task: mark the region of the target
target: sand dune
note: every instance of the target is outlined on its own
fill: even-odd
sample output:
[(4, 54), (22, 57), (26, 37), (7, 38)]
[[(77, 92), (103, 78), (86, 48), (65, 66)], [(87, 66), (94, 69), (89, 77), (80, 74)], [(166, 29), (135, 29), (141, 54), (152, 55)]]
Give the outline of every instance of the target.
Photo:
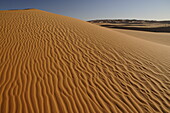
[(162, 33), (148, 32), (139, 31), (131, 30), (113, 29), (116, 31), (127, 34), (133, 36), (137, 38), (139, 38), (153, 42), (160, 44), (166, 45), (170, 46), (170, 33)]
[(136, 36), (105, 28), (104, 28), (79, 20), (34, 9), (30, 10), (0, 11), (0, 113), (83, 113), (150, 113), (157, 113), (159, 112), (166, 113), (170, 112), (170, 46), (150, 40), (151, 41), (144, 40)]

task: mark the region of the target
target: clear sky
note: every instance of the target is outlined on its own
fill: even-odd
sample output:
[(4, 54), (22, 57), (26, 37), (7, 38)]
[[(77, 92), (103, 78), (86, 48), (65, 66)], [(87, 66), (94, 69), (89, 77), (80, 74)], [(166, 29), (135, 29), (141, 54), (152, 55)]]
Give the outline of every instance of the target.
[(166, 20), (170, 20), (170, 0), (0, 0), (0, 10), (17, 9), (30, 8), (34, 8), (43, 10), (55, 13), (80, 19), (84, 20), (99, 19), (109, 18), (110, 19), (126, 19), (147, 19)]

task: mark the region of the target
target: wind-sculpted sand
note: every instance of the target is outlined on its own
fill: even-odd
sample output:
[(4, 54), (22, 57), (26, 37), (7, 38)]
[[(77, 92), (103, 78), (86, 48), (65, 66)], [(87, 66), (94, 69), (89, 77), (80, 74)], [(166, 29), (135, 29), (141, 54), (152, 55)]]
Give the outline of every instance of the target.
[(130, 35), (95, 25), (79, 20), (34, 9), (28, 10), (0, 11), (0, 113), (139, 113), (160, 113), (158, 112), (166, 113), (170, 112), (170, 46), (141, 39)]

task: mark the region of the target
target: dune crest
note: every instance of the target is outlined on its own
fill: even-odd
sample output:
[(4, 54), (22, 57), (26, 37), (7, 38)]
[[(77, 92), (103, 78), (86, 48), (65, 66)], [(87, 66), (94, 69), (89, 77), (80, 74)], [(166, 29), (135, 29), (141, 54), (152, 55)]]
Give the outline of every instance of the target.
[(18, 10), (14, 11), (0, 11), (0, 113), (83, 113), (133, 113), (156, 113), (161, 112), (166, 113), (170, 112), (170, 47), (165, 45), (139, 39), (132, 36), (104, 28), (76, 19), (39, 10)]

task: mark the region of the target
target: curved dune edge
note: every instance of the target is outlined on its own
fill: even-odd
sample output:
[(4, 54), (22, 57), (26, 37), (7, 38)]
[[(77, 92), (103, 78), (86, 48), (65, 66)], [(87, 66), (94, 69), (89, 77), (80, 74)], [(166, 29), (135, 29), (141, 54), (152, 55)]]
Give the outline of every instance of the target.
[(119, 113), (124, 112), (134, 113), (138, 112), (143, 113), (150, 112), (154, 113), (158, 112), (162, 112), (166, 113), (170, 112), (170, 47), (136, 38), (119, 32), (99, 27), (83, 21), (39, 10), (17, 10), (15, 11), (1, 11), (0, 14), (0, 93), (0, 113), (83, 113)]

